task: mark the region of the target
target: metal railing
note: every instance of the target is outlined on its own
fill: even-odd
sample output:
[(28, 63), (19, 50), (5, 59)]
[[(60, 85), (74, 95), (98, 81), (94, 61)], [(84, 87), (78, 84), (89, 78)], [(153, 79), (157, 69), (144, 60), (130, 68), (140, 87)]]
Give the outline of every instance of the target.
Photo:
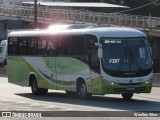
[[(48, 23), (52, 23), (57, 21), (68, 22), (77, 23), (75, 22), (82, 23), (95, 23), (100, 25), (109, 26), (126, 26), (134, 28), (151, 29), (149, 30), (154, 29), (159, 30), (160, 28), (160, 17), (143, 16), (126, 14), (110, 13), (103, 13), (87, 11), (73, 10), (68, 10), (48, 8), (47, 9), (45, 8), (39, 7), (37, 11), (37, 18), (38, 22)], [(33, 7), (25, 6), (0, 6), (0, 15), (1, 17), (5, 16), (14, 17), (23, 20), (29, 21), (33, 21), (34, 17), (34, 9)]]

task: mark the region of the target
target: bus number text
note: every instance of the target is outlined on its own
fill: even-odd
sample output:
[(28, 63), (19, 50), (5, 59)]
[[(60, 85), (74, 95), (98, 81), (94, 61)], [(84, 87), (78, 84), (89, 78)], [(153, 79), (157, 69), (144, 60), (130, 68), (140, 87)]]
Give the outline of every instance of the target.
[(120, 59), (109, 59), (109, 63), (115, 64), (120, 63)]

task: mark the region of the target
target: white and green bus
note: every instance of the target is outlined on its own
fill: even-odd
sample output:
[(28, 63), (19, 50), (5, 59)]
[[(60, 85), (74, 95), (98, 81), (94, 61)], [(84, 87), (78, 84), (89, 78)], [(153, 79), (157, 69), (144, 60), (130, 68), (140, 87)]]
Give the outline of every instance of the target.
[(152, 68), (151, 49), (148, 40), (147, 36), (143, 33), (139, 31), (133, 29), (125, 28), (114, 28), (91, 28), (83, 29), (49, 30), (35, 30), (13, 31), (8, 35), (8, 78), (9, 82), (23, 86), (31, 86), (32, 94), (44, 94), (48, 93), (48, 89), (60, 90), (64, 90), (68, 94), (76, 93), (83, 98), (85, 98), (93, 94), (97, 95), (114, 94), (121, 94), (124, 99), (131, 99), (134, 93), (150, 93), (152, 88), (152, 79), (153, 73)]

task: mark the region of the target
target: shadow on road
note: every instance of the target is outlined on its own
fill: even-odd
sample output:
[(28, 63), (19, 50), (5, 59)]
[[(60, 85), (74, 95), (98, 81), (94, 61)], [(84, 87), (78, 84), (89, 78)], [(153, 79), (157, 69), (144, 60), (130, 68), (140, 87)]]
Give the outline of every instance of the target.
[(26, 94), (15, 94), (21, 96), (35, 100), (47, 102), (58, 103), (70, 104), (83, 106), (94, 107), (102, 108), (111, 109), (121, 110), (132, 111), (160, 111), (160, 102), (157, 101), (141, 100), (134, 99), (134, 96), (133, 99), (129, 101), (125, 101), (121, 98), (101, 96), (93, 96), (88, 100), (84, 100), (80, 99), (76, 96), (70, 96), (64, 93), (48, 93), (48, 95), (44, 96), (35, 95), (27, 93), (28, 94), (24, 93)]

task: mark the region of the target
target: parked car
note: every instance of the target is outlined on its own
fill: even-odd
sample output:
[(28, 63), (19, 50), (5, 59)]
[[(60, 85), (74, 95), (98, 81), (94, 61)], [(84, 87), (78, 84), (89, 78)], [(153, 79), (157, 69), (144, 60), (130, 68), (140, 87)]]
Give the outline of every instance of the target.
[(7, 55), (7, 40), (2, 40), (0, 44), (0, 65), (6, 65), (7, 63), (6, 59)]

